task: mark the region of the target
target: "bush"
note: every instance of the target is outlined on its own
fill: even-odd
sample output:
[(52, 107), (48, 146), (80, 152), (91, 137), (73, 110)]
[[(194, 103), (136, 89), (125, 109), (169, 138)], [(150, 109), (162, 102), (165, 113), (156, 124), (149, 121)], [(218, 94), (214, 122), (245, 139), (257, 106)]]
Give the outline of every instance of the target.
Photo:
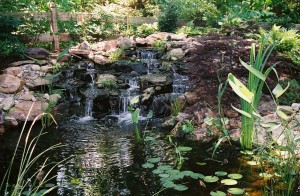
[(6, 57), (10, 55), (20, 55), (23, 51), (24, 47), (22, 43), (20, 42), (19, 38), (16, 34), (17, 28), (21, 25), (21, 21), (17, 19), (7, 15), (0, 15), (0, 22), (1, 20), (0, 27), (1, 31), (0, 36), (0, 57)]
[(179, 18), (186, 22), (190, 22), (191, 21), (197, 26), (207, 25), (211, 25), (215, 24), (220, 14), (217, 8), (214, 4), (209, 2), (205, 0), (185, 0), (181, 1), (181, 6), (182, 8), (179, 15)]
[(160, 31), (165, 32), (174, 32), (178, 26), (178, 16), (180, 9), (179, 11), (179, 6), (176, 2), (172, 1), (168, 1), (167, 3), (162, 6), (161, 7), (161, 12), (159, 15), (158, 19), (158, 23)]
[(138, 27), (137, 28), (137, 35), (141, 37), (147, 37), (147, 36), (152, 34), (158, 31), (158, 24), (156, 23), (152, 24), (143, 24)]
[(280, 84), (283, 86), (287, 86), (287, 85), (289, 81), (290, 85), (287, 91), (280, 97), (279, 98), (279, 103), (281, 104), (290, 106), (293, 103), (299, 103), (300, 101), (300, 86), (298, 82), (294, 79), (286, 79), (282, 81), (280, 81)]

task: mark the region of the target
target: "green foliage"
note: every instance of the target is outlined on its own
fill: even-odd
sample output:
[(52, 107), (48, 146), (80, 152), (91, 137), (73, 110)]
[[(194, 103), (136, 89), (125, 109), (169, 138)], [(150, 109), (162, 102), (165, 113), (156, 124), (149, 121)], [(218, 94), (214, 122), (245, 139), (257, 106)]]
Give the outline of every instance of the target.
[(147, 36), (152, 34), (158, 31), (158, 24), (156, 23), (152, 23), (154, 24), (143, 24), (137, 27), (137, 35), (141, 37), (147, 37)]
[(300, 101), (300, 84), (296, 81), (298, 80), (292, 79), (286, 79), (282, 81), (280, 81), (280, 84), (283, 86), (287, 86), (289, 83), (289, 88), (287, 90), (283, 95), (279, 97), (279, 103), (281, 104), (290, 106), (293, 103), (299, 103)]
[(153, 47), (160, 51), (163, 51), (165, 48), (166, 41), (164, 40), (155, 40), (154, 44), (153, 42)]
[(176, 30), (176, 32), (177, 34), (182, 33), (186, 35), (186, 36), (190, 36), (199, 35), (201, 34), (200, 29), (201, 28), (196, 27), (192, 21), (191, 21), (189, 22), (188, 22), (186, 26), (183, 26)]
[(172, 105), (167, 107), (169, 107), (171, 111), (171, 115), (173, 116), (177, 116), (182, 110), (185, 106), (185, 102), (184, 102), (181, 100), (177, 98), (178, 99), (176, 99), (170, 104)]
[(220, 13), (216, 6), (212, 3), (208, 1), (204, 0), (182, 0), (184, 1), (180, 1), (181, 5), (181, 9), (179, 15), (179, 19), (181, 19), (186, 22), (190, 22), (192, 21), (195, 25), (199, 26), (208, 25), (212, 25), (217, 22), (216, 21), (218, 18)]
[(0, 35), (0, 57), (6, 57), (10, 55), (20, 55), (23, 51), (24, 47), (23, 45), (16, 34), (18, 28), (21, 24), (21, 21), (17, 19), (7, 15), (4, 15), (0, 14), (0, 22), (1, 20), (0, 27), (1, 30)]
[(109, 89), (114, 89), (116, 86), (116, 81), (112, 79), (108, 79), (106, 80), (102, 80), (100, 84), (101, 86), (101, 87)]
[(194, 132), (195, 130), (193, 123), (191, 120), (188, 120), (184, 121), (182, 124), (181, 122), (181, 127), (180, 132), (184, 133), (185, 134), (190, 134)]
[(120, 59), (122, 55), (123, 51), (124, 50), (120, 48), (110, 54), (109, 59), (112, 61), (116, 61)]
[(180, 11), (180, 8), (177, 2), (173, 1), (168, 1), (163, 5), (161, 7), (161, 11), (158, 17), (158, 22), (159, 30), (165, 32), (174, 32), (176, 29), (178, 25), (178, 15)]

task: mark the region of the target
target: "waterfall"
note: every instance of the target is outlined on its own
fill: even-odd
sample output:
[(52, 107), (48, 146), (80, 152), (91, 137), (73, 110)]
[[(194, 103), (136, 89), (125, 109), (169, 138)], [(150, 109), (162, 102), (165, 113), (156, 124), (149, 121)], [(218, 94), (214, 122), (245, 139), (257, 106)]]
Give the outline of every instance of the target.
[(160, 64), (157, 59), (157, 52), (153, 50), (151, 50), (141, 49), (139, 52), (139, 57), (141, 60), (141, 62), (147, 66), (147, 72), (148, 74), (152, 72), (154, 68), (160, 66)]
[(189, 87), (188, 84), (188, 80), (189, 80), (188, 76), (184, 75), (182, 75), (178, 74), (174, 68), (173, 69), (173, 82), (172, 86), (173, 90), (173, 93), (179, 95), (183, 94), (187, 91)]
[(80, 118), (80, 121), (85, 121), (92, 120), (93, 118), (93, 104), (95, 96), (95, 90), (96, 90), (94, 78), (94, 70), (90, 69), (89, 69), (87, 73), (88, 73), (91, 79), (91, 80), (88, 85), (87, 88), (86, 98), (85, 103), (85, 116), (82, 118)]

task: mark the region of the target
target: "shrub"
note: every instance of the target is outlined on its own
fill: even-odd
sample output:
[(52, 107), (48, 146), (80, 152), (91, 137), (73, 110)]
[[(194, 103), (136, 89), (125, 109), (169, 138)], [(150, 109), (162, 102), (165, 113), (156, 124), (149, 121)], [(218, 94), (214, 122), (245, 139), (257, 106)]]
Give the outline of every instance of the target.
[(137, 35), (141, 37), (147, 37), (147, 36), (152, 34), (158, 31), (158, 24), (156, 23), (152, 24), (143, 24), (138, 27), (137, 28)]
[(0, 15), (0, 22), (1, 20), (0, 27), (1, 31), (0, 36), (0, 57), (6, 57), (10, 55), (18, 55), (22, 53), (24, 48), (23, 44), (20, 41), (17, 35), (16, 34), (17, 28), (21, 25), (21, 21), (20, 20), (7, 15)]
[(299, 103), (300, 101), (300, 86), (298, 82), (294, 79), (286, 79), (282, 81), (280, 81), (281, 86), (287, 86), (289, 81), (289, 83), (290, 85), (287, 91), (280, 97), (279, 98), (279, 103), (281, 104), (290, 106), (293, 103)]
[(178, 29), (177, 30), (176, 32), (177, 34), (182, 33), (188, 36), (200, 35), (201, 34), (199, 28), (196, 27), (192, 21), (190, 22), (188, 22), (186, 26), (183, 26)]
[(178, 21), (179, 7), (178, 3), (177, 3), (173, 1), (169, 1), (161, 7), (161, 12), (159, 15), (158, 20), (158, 24), (160, 31), (169, 32), (173, 32), (178, 26)]
[(120, 48), (110, 54), (109, 58), (111, 61), (115, 61), (119, 60), (123, 53), (123, 49)]
[(100, 85), (104, 88), (112, 89), (116, 87), (116, 81), (111, 79), (109, 79), (101, 81)]

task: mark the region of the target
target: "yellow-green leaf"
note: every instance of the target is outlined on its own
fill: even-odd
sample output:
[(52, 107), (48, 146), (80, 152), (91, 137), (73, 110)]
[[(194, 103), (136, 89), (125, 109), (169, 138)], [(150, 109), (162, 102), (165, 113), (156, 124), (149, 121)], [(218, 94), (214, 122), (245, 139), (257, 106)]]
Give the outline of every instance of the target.
[(240, 59), (241, 64), (249, 71), (257, 77), (263, 81), (267, 80), (266, 79), (266, 76), (258, 70), (244, 62)]
[(233, 109), (234, 109), (238, 112), (247, 117), (251, 119), (252, 117), (249, 113), (239, 109), (231, 105)]
[(278, 98), (283, 94), (284, 94), (289, 87), (290, 83), (289, 85), (289, 81), (288, 84), (286, 88), (284, 90), (279, 83), (277, 84), (275, 88), (274, 88), (272, 92), (275, 96), (277, 98)]
[(139, 102), (139, 96), (136, 96), (130, 100), (130, 104), (133, 105)]
[(247, 87), (243, 84), (236, 78), (230, 73), (228, 75), (228, 79), (229, 83), (233, 90), (238, 96), (246, 101), (246, 102), (251, 103), (252, 103), (254, 95), (253, 93), (249, 91)]
[(284, 120), (288, 120), (290, 118), (281, 110), (279, 109), (281, 108), (277, 108), (276, 112), (278, 116)]

